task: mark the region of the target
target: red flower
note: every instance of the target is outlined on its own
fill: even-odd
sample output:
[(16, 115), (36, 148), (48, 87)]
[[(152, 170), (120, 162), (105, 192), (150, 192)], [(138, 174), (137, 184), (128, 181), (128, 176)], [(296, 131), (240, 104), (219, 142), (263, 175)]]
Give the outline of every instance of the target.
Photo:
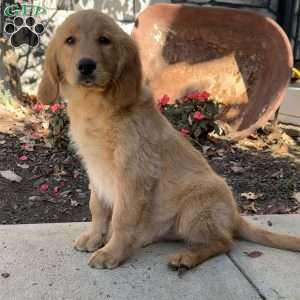
[(163, 97), (159, 99), (159, 104), (161, 105), (165, 105), (169, 103), (170, 99), (168, 95), (164, 95)]
[(43, 104), (39, 103), (38, 103), (33, 106), (33, 110), (38, 113), (42, 111), (44, 107)]
[(180, 131), (184, 136), (188, 136), (189, 132), (189, 130), (185, 128), (181, 128)]
[(40, 191), (44, 192), (48, 191), (48, 187), (49, 187), (47, 183), (44, 183), (40, 185), (39, 188)]
[(59, 186), (55, 186), (53, 189), (53, 193), (56, 194), (59, 192), (60, 187)]
[(189, 99), (194, 100), (203, 101), (207, 101), (210, 95), (210, 94), (205, 91), (203, 92), (194, 91), (192, 92), (191, 92), (184, 97), (185, 100), (191, 100)]
[(203, 91), (201, 95), (203, 99), (207, 100), (209, 98), (210, 94), (208, 92), (204, 91)]
[(28, 157), (25, 155), (23, 155), (19, 157), (19, 160), (24, 161), (28, 160)]
[(51, 111), (54, 113), (64, 108), (64, 105), (63, 104), (55, 103), (56, 104), (52, 104), (50, 107)]
[(204, 114), (202, 112), (198, 111), (193, 114), (193, 119), (197, 121), (199, 121), (203, 119), (204, 118), (205, 118)]

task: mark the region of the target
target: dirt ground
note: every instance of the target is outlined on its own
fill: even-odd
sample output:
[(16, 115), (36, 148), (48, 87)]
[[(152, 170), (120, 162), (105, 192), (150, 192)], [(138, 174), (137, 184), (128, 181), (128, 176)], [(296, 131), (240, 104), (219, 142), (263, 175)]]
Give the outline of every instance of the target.
[[(28, 146), (25, 135), (1, 133), (0, 140), (0, 223), (4, 224), (27, 223), (88, 221), (90, 217), (88, 206), (89, 193), (87, 176), (77, 156), (69, 151), (57, 151), (50, 148), (41, 140), (37, 139), (33, 146)], [(279, 130), (262, 130), (237, 144), (223, 139), (212, 138), (198, 147), (216, 171), (225, 177), (228, 183), (232, 188), (242, 213), (253, 214), (299, 213), (300, 209), (300, 134), (299, 127), (289, 135)]]

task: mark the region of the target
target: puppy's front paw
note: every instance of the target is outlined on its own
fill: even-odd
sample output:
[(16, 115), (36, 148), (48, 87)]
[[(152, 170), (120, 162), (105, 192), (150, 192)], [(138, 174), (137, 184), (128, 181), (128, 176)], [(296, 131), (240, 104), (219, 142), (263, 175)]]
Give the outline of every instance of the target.
[(101, 249), (97, 251), (90, 257), (88, 264), (90, 267), (100, 269), (105, 269), (105, 268), (109, 269), (113, 269), (119, 266), (121, 262), (122, 262), (120, 258), (119, 258), (115, 255), (109, 252), (107, 252), (105, 251)]
[(75, 242), (74, 245), (74, 249), (79, 251), (86, 252), (93, 252), (102, 247), (103, 245), (103, 241), (100, 234), (97, 234), (89, 232), (83, 232)]

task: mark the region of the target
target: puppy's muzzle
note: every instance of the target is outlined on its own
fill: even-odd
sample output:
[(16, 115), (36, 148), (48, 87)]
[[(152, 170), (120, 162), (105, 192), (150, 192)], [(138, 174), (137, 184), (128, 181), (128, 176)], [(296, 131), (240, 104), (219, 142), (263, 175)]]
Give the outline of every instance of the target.
[(94, 74), (97, 66), (95, 61), (89, 58), (84, 58), (80, 59), (77, 65), (77, 67), (79, 74), (78, 78), (80, 83), (87, 85), (90, 85), (94, 83), (95, 79), (95, 78)]

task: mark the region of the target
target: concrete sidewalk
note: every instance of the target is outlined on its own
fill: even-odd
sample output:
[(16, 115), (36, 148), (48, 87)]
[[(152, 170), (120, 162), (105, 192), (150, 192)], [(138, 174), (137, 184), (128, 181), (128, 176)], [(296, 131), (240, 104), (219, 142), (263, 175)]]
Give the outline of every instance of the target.
[[(229, 255), (222, 255), (210, 260), (179, 278), (176, 272), (169, 270), (166, 265), (166, 256), (176, 250), (181, 244), (157, 244), (140, 250), (126, 263), (116, 270), (100, 270), (92, 269), (87, 266), (87, 259), (89, 255), (72, 250), (72, 241), (87, 225), (83, 223), (69, 223), (64, 224), (4, 225), (0, 225), (0, 284), (0, 300), (38, 300), (42, 299), (53, 300), (92, 300), (101, 299), (118, 300), (129, 299), (147, 300), (186, 299), (217, 300), (280, 299), (300, 300), (300, 253), (278, 250), (265, 247), (245, 242), (238, 242)], [(285, 216), (263, 216), (252, 218), (252, 220), (271, 230), (300, 235), (300, 215), (287, 215)], [(263, 254), (253, 259), (246, 254), (255, 251), (259, 251)], [(272, 226), (268, 225), (271, 220)]]

